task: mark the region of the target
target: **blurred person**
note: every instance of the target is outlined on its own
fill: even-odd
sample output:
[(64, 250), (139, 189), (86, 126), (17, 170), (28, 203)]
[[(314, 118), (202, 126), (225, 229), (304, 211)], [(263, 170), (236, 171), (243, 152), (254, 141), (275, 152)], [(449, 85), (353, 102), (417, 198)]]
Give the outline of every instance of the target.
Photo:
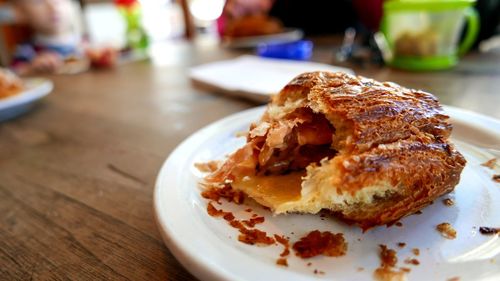
[(17, 19), (19, 17), (18, 15), (18, 11), (12, 7), (12, 5), (4, 3), (0, 4), (0, 23), (3, 24), (8, 23), (6, 24), (14, 23)]
[[(356, 25), (357, 21), (357, 17), (354, 9), (352, 0), (321, 1), (279, 0), (275, 0), (269, 13), (273, 17), (280, 19), (286, 27), (292, 27), (302, 29), (306, 35), (317, 35), (343, 33), (345, 29)], [(364, 0), (367, 4), (372, 1)]]
[[(27, 24), (33, 31), (33, 36), (30, 41), (18, 46), (14, 55), (12, 65), (13, 70), (21, 75), (28, 75), (36, 73), (73, 73), (82, 71), (88, 69), (89, 63), (88, 55), (93, 62), (98, 61), (99, 65), (112, 65), (116, 56), (112, 50), (86, 50), (85, 43), (78, 27), (77, 17), (71, 0), (12, 0), (12, 4), (17, 11), (19, 16), (18, 22)], [(103, 56), (106, 61), (105, 63), (98, 60), (103, 60)]]
[[(285, 27), (292, 27), (302, 29), (307, 35), (328, 34), (341, 33), (348, 27), (356, 25), (357, 19), (352, 0), (346, 0), (311, 2), (292, 0), (227, 0), (221, 16), (217, 22), (219, 34), (223, 36), (234, 37), (240, 37), (272, 34), (282, 32)], [(383, 0), (375, 0), (380, 2)]]

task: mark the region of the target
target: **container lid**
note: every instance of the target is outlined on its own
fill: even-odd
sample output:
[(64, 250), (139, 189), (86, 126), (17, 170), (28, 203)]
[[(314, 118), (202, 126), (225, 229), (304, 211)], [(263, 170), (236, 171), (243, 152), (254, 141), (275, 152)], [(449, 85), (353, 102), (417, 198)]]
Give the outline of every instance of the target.
[(437, 11), (457, 9), (466, 8), (472, 6), (477, 0), (394, 0), (392, 1), (386, 1), (384, 4), (384, 10), (387, 11), (417, 11), (415, 10)]
[(276, 58), (283, 59), (302, 60), (306, 60), (310, 58), (312, 54), (313, 45), (312, 41), (306, 40), (299, 40), (299, 41), (283, 43), (278, 42), (274, 43), (265, 43), (259, 44), (257, 50), (257, 54), (262, 57)]

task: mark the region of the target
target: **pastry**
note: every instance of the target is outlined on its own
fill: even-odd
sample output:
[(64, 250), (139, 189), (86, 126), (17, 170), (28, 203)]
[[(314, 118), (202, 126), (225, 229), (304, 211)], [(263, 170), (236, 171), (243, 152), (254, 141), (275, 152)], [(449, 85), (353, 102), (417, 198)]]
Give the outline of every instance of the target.
[(231, 186), (235, 190), (242, 191), (259, 203), (271, 209), (275, 214), (294, 213), (317, 213), (322, 210), (327, 210), (346, 221), (355, 223), (365, 229), (378, 225), (390, 224), (403, 217), (418, 211), (438, 197), (453, 190), (459, 181), (461, 172), (466, 163), (465, 159), (454, 147), (449, 138), (452, 128), (437, 99), (432, 95), (423, 91), (408, 89), (391, 82), (380, 82), (339, 72), (312, 72), (299, 75), (286, 85), (271, 101), (261, 119), (250, 127), (245, 145), (231, 155), (212, 173), (204, 179), (205, 186), (216, 188)]

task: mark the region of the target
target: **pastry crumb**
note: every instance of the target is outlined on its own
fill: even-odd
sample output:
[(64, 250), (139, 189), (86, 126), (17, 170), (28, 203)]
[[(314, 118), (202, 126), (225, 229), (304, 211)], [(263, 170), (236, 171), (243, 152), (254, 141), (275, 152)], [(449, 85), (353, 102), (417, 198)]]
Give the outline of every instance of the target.
[(245, 196), (243, 192), (233, 190), (230, 186), (226, 186), (218, 188), (214, 187), (211, 187), (207, 189), (202, 191), (201, 196), (206, 199), (214, 201), (220, 204), (220, 199), (223, 198), (227, 200), (229, 202), (233, 202), (239, 205), (243, 203), (244, 201)]
[(412, 251), (413, 254), (417, 256), (419, 256), (420, 252), (421, 251), (417, 248), (413, 248)]
[(407, 244), (403, 242), (399, 242), (398, 244), (397, 242), (397, 246), (401, 248), (404, 248), (406, 245)]
[(481, 164), (481, 166), (482, 166), (486, 167), (490, 169), (494, 169), (496, 164), (497, 159), (495, 158), (493, 158)]
[(459, 281), (460, 279), (460, 277), (456, 276), (457, 277), (452, 277), (447, 279), (447, 281)]
[(276, 234), (274, 234), (274, 237), (277, 242), (284, 246), (284, 250), (280, 253), (280, 257), (284, 257), (288, 256), (290, 252), (289, 247), (289, 238), (284, 237), (284, 235), (280, 236)]
[(334, 257), (342, 256), (346, 254), (347, 250), (347, 243), (344, 238), (342, 233), (335, 234), (327, 231), (321, 232), (318, 230), (314, 230), (309, 233), (303, 237), (297, 242), (293, 244), (293, 248), (297, 256), (304, 258), (310, 258), (315, 256), (322, 255)]
[(282, 266), (288, 267), (287, 259), (285, 258), (280, 258), (276, 260), (276, 264)]
[(405, 281), (406, 279), (406, 272), (402, 270), (397, 271), (391, 268), (385, 267), (379, 267), (381, 268), (377, 268), (374, 272), (374, 276), (375, 280), (380, 281)]
[(194, 163), (194, 166), (201, 172), (206, 173), (210, 173), (215, 171), (218, 169), (220, 161), (207, 161), (209, 162), (198, 163)]
[(260, 224), (264, 222), (265, 220), (265, 218), (261, 216), (262, 217), (252, 217), (251, 219), (247, 220), (246, 220), (241, 221), (247, 226), (251, 228), (255, 227), (256, 224)]
[(492, 235), (500, 233), (500, 228), (486, 227), (485, 228), (484, 226), (479, 228), (480, 233), (484, 235)]
[(454, 205), (454, 201), (452, 199), (448, 198), (444, 199), (442, 201), (445, 206), (452, 206)]
[(495, 174), (497, 175), (493, 175), (492, 179), (494, 179), (492, 180), (498, 183), (500, 183), (500, 174)]
[(315, 269), (313, 272), (314, 272), (314, 274), (324, 275), (326, 273), (323, 271)]
[(398, 259), (397, 258), (396, 251), (387, 247), (386, 245), (381, 245), (383, 244), (379, 245), (380, 249), (381, 266), (386, 267), (394, 267), (397, 263)]
[(408, 260), (407, 258), (404, 262), (407, 264), (415, 265), (419, 265), (420, 263), (418, 260), (413, 258), (413, 259), (408, 258)]
[(406, 280), (406, 276), (407, 270), (405, 269), (396, 270), (394, 267), (397, 263), (398, 259), (397, 260), (396, 250), (390, 249), (385, 245), (379, 245), (380, 249), (380, 255), (381, 263), (380, 267), (376, 269), (373, 273), (374, 279), (380, 281), (401, 281)]
[(406, 267), (401, 267), (400, 270), (407, 273), (411, 272), (411, 269)]
[(457, 233), (455, 229), (451, 226), (451, 224), (445, 222), (437, 225), (436, 228), (441, 234), (444, 237), (448, 239), (455, 239), (457, 235)]
[(207, 205), (207, 212), (210, 216), (215, 217), (221, 217), (228, 222), (230, 226), (239, 230), (240, 233), (237, 240), (243, 243), (252, 245), (256, 244), (263, 245), (270, 245), (275, 243), (275, 240), (271, 237), (267, 236), (266, 232), (256, 229), (249, 229), (245, 227), (242, 221), (236, 220), (234, 216), (231, 212), (227, 212), (220, 209), (215, 208), (211, 201)]

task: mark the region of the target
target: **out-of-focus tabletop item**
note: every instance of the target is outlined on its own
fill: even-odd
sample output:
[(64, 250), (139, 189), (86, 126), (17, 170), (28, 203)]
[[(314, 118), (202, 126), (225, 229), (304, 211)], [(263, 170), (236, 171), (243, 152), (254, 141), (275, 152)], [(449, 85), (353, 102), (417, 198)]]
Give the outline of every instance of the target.
[(323, 70), (328, 71), (341, 71), (353, 73), (350, 69), (325, 64), (310, 62), (287, 60), (255, 57), (257, 56), (244, 55), (235, 59), (214, 62), (194, 67), (190, 70), (190, 77), (195, 85), (204, 89), (247, 98), (260, 102), (267, 102), (272, 94), (276, 93), (289, 81), (294, 77), (302, 72)]
[(142, 24), (142, 10), (139, 1), (135, 0), (113, 0), (123, 18), (125, 22), (126, 30), (125, 37), (126, 35), (126, 47), (134, 52), (145, 53), (149, 45), (149, 39)]
[[(403, 0), (399, 1), (385, 1), (384, 6), (384, 15), (381, 25), (381, 30), (392, 53), (387, 63), (395, 67), (410, 70), (437, 70), (450, 68), (457, 64), (459, 57), (465, 54), (475, 41), (479, 30), (479, 18), (473, 7), (475, 0)], [(465, 21), (467, 28), (464, 38), (460, 42), (460, 36)]]
[(223, 37), (221, 42), (222, 46), (230, 48), (248, 48), (255, 47), (263, 43), (271, 43), (275, 42), (282, 43), (293, 42), (302, 39), (303, 33), (300, 29), (288, 28), (280, 32), (271, 34), (261, 35), (248, 36), (236, 37)]
[(296, 41), (302, 39), (303, 33), (300, 29), (294, 28), (287, 28), (279, 18), (270, 15), (269, 13), (274, 1), (247, 1), (227, 0), (223, 6), (220, 17), (216, 20), (217, 30), (223, 46), (233, 48), (244, 48), (255, 47), (259, 44), (264, 43), (283, 43)]
[(51, 93), (53, 88), (53, 84), (50, 80), (42, 78), (29, 78), (23, 80), (23, 90), (17, 94), (4, 98), (0, 98), (0, 122), (14, 118), (27, 112), (32, 109), (37, 101)]
[(300, 40), (292, 42), (284, 43), (274, 43), (272, 42), (259, 44), (257, 50), (257, 54), (262, 57), (274, 58), (296, 60), (308, 60), (312, 55), (313, 49), (313, 45), (312, 41), (308, 40)]

